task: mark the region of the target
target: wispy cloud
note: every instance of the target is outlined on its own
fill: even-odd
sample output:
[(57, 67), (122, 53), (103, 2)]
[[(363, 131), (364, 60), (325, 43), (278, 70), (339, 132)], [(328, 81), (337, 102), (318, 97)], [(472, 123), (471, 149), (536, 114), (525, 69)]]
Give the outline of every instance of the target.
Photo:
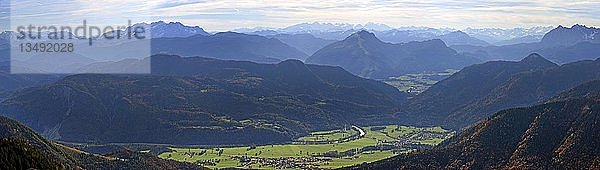
[(205, 3), (210, 2), (207, 0), (174, 0), (170, 1), (167, 1), (162, 3), (155, 8), (160, 9), (175, 7), (183, 6), (188, 5), (201, 3)]
[(16, 6), (24, 4), (51, 3), (51, 8), (27, 6), (28, 11), (22, 16), (36, 16), (48, 19), (52, 17), (82, 16), (90, 18), (98, 18), (106, 22), (120, 22), (127, 18), (142, 20), (172, 20), (181, 21), (187, 24), (198, 25), (211, 30), (228, 30), (233, 28), (262, 26), (281, 27), (302, 22), (338, 22), (357, 23), (376, 22), (396, 26), (418, 26), (462, 28), (469, 27), (520, 27), (556, 25), (569, 25), (577, 23), (600, 26), (600, 1), (562, 0), (507, 0), (503, 1), (487, 0), (462, 1), (456, 0), (422, 0), (418, 1), (400, 0), (370, 0), (362, 1), (340, 0), (319, 1), (311, 0), (298, 0), (294, 1), (284, 0), (149, 0), (142, 2), (138, 1), (118, 0), (97, 1), (91, 0), (61, 0), (49, 2), (38, 0), (14, 0)]

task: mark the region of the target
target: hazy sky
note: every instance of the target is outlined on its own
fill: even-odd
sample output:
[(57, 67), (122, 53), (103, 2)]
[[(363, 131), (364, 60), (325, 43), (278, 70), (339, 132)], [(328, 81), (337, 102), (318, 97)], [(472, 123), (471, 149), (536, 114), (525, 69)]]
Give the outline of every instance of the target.
[[(444, 0), (421, 0), (417, 1), (399, 0), (374, 0), (352, 1), (340, 0), (328, 1), (292, 0), (155, 0), (134, 1), (128, 0), (13, 0), (11, 6), (13, 10), (13, 23), (32, 23), (45, 24), (52, 21), (78, 23), (84, 18), (97, 22), (123, 24), (129, 19), (136, 21), (154, 21), (158, 20), (175, 21), (180, 21), (188, 25), (198, 25), (210, 31), (222, 31), (236, 28), (261, 26), (268, 27), (282, 27), (305, 22), (316, 22), (351, 23), (355, 24), (371, 22), (387, 24), (394, 27), (411, 26), (425, 26), (437, 28), (444, 27), (462, 29), (468, 27), (480, 28), (485, 27), (498, 27), (505, 28), (518, 27), (570, 25), (578, 23), (590, 26), (600, 26), (600, 0), (591, 1), (565, 0), (521, 1), (523, 0), (495, 1), (474, 0), (466, 1)], [(6, 21), (6, 8), (8, 0), (0, 0), (4, 10), (2, 18)]]

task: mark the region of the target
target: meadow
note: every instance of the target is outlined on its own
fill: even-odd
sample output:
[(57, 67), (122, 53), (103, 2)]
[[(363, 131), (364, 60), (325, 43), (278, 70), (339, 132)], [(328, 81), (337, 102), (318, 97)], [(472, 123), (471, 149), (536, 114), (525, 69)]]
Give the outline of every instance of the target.
[(311, 141), (335, 141), (340, 140), (351, 137), (351, 136), (358, 135), (359, 132), (353, 129), (345, 129), (341, 130), (323, 131), (318, 132), (314, 132), (307, 136), (299, 138), (297, 141), (303, 142), (304, 141), (310, 142)]
[(413, 94), (417, 94), (423, 92), (436, 83), (452, 75), (459, 71), (457, 70), (449, 69), (442, 72), (434, 73), (429, 73), (407, 74), (396, 77), (389, 77), (388, 79), (382, 80), (384, 82), (395, 87), (401, 91), (406, 92)]
[(307, 136), (299, 138), (296, 142), (319, 141), (328, 141), (328, 144), (301, 144), (295, 143), (279, 145), (251, 146), (223, 148), (168, 148), (171, 150), (158, 155), (162, 158), (195, 163), (213, 169), (230, 168), (273, 169), (338, 168), (385, 159), (396, 155), (409, 153), (415, 150), (434, 146), (455, 134), (439, 127), (431, 127), (423, 128), (407, 126), (389, 125), (387, 126), (373, 126), (360, 128), (366, 133), (363, 137), (348, 141), (338, 141), (353, 135), (357, 135), (357, 131), (353, 129), (343, 129), (311, 133)]

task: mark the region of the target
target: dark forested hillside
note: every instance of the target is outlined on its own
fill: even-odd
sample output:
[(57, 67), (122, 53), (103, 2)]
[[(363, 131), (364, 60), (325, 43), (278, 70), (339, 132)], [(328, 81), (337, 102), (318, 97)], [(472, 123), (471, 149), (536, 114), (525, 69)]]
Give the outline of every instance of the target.
[(515, 107), (527, 106), (533, 104), (543, 102), (556, 95), (580, 84), (588, 81), (600, 79), (600, 60), (591, 61), (590, 60), (566, 64), (555, 68), (543, 70), (522, 73), (512, 77), (509, 81), (503, 83), (497, 87), (484, 97), (453, 112), (451, 118), (447, 120), (444, 124), (449, 125), (456, 125), (458, 121), (463, 123), (462, 127), (467, 126), (471, 123), (475, 122), (484, 118), (491, 114), (500, 110)]
[(204, 169), (195, 165), (157, 158), (152, 155), (128, 151), (117, 152), (106, 156), (99, 155), (95, 155), (83, 152), (54, 143), (37, 134), (27, 127), (14, 120), (0, 116), (0, 163), (3, 169)]
[[(540, 70), (551, 69), (559, 66), (536, 54), (532, 54), (519, 62), (503, 61), (494, 61), (467, 67), (448, 78), (436, 84), (424, 92), (411, 99), (404, 105), (403, 117), (409, 118), (404, 122), (409, 123), (431, 125), (439, 125), (456, 115), (455, 111), (460, 109), (485, 97), (500, 85), (506, 82), (512, 77), (519, 73)], [(487, 115), (483, 114), (476, 119), (470, 119), (453, 122), (445, 124), (454, 127), (460, 127), (468, 125), (484, 118)]]
[(504, 110), (464, 131), (459, 135), (431, 150), (423, 151), (413, 154), (400, 156), (370, 164), (354, 167), (349, 169), (500, 169), (560, 169), (576, 167), (586, 169), (595, 169), (600, 168), (600, 142), (596, 139), (600, 138), (600, 98), (598, 89), (600, 85), (597, 80), (580, 86), (555, 98), (556, 100), (535, 106)]
[(306, 65), (296, 60), (290, 60), (275, 64), (258, 64), (250, 62), (228, 61), (197, 57), (185, 58), (174, 56), (153, 56), (153, 75), (100, 75), (88, 74), (69, 76), (53, 84), (23, 90), (4, 101), (0, 105), (5, 114), (22, 122), (48, 137), (59, 140), (75, 142), (128, 142), (190, 144), (257, 144), (288, 141), (310, 131), (341, 127), (350, 124), (373, 124), (395, 122), (391, 113), (395, 112), (399, 103), (403, 102), (407, 95), (383, 83), (357, 77), (337, 67)]
[(454, 50), (446, 46), (444, 42), (440, 40), (431, 40), (420, 42), (412, 42), (400, 44), (392, 44), (383, 42), (376, 37), (372, 33), (365, 31), (360, 31), (341, 41), (329, 45), (318, 51), (306, 60), (309, 63), (339, 66), (356, 75), (373, 78), (386, 78), (390, 76), (396, 76), (408, 73), (417, 73), (424, 72), (441, 71), (452, 68), (459, 69), (465, 66), (479, 62), (477, 59), (459, 54)]
[(594, 80), (589, 82), (588, 82), (560, 94), (551, 98), (548, 102), (565, 100), (575, 98), (582, 97), (595, 96), (600, 96), (600, 80)]
[(7, 71), (1, 69), (0, 66), (0, 101), (14, 92), (19, 89), (47, 83), (57, 80), (60, 76), (52, 75), (25, 75), (11, 74)]

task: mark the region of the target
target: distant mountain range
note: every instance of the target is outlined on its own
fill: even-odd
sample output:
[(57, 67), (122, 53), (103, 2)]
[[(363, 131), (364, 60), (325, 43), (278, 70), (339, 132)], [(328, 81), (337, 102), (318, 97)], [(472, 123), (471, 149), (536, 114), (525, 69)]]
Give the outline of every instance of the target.
[(531, 53), (536, 52), (546, 57), (552, 61), (561, 64), (584, 60), (595, 59), (600, 57), (600, 44), (598, 39), (600, 30), (598, 28), (588, 27), (580, 25), (575, 25), (570, 28), (560, 26), (545, 34), (540, 42), (536, 42), (498, 46), (486, 46), (460, 45), (450, 46), (460, 52), (464, 52), (474, 54), (478, 56), (482, 56), (484, 60), (520, 60), (522, 56), (525, 56)]
[(390, 76), (395, 76), (407, 73), (411, 73), (431, 71), (439, 71), (451, 68), (455, 68), (459, 69), (468, 65), (479, 62), (477, 59), (459, 54), (455, 51), (447, 47), (443, 41), (439, 40), (432, 40), (420, 42), (413, 42), (401, 44), (396, 44), (386, 43), (380, 40), (372, 33), (365, 31), (360, 31), (350, 36), (344, 40), (329, 45), (318, 51), (307, 60), (308, 63), (327, 65), (339, 66), (356, 75), (374, 78), (386, 78)]
[(600, 59), (594, 61), (590, 60), (576, 62), (558, 66), (536, 54), (532, 54), (519, 62), (490, 62), (468, 67), (453, 75), (449, 78), (436, 84), (426, 91), (420, 94), (407, 102), (402, 117), (406, 117), (406, 123), (414, 123), (424, 125), (443, 125), (449, 128), (460, 129), (485, 118), (495, 112), (509, 108), (526, 106), (545, 101), (551, 97), (587, 81), (600, 79)]
[(347, 169), (486, 169), (490, 168), (499, 169), (553, 169), (586, 168), (593, 169), (598, 167), (597, 161), (600, 156), (599, 140), (600, 116), (600, 81), (591, 81), (558, 95), (548, 102), (534, 106), (504, 110), (499, 112), (466, 130), (432, 150), (423, 151), (408, 155), (402, 155), (389, 159)]
[(335, 32), (351, 30), (371, 30), (384, 31), (393, 29), (393, 28), (384, 24), (373, 23), (359, 24), (337, 23), (326, 23), (315, 22), (311, 23), (303, 23), (297, 24), (283, 28), (278, 29), (276, 28), (261, 27), (253, 28), (244, 28), (231, 30), (235, 32), (246, 33), (267, 31), (272, 31), (285, 34), (293, 34), (314, 33)]
[(414, 30), (410, 29), (396, 29), (385, 31), (373, 31), (374, 34), (384, 42), (395, 43), (405, 43), (413, 41), (424, 41), (434, 39), (432, 38), (437, 37), (453, 32), (450, 30), (442, 30), (430, 28), (425, 29), (418, 29)]
[(536, 43), (541, 41), (544, 35), (529, 35), (527, 36), (519, 37), (511, 39), (505, 40), (500, 41), (495, 43), (494, 44), (499, 46), (515, 44), (530, 43)]
[[(413, 41), (421, 41), (434, 39), (439, 36), (453, 32), (460, 31), (455, 29), (442, 28), (440, 29), (424, 27), (404, 27), (394, 28), (384, 24), (370, 23), (363, 25), (359, 25), (340, 23), (322, 23), (316, 22), (314, 23), (303, 23), (279, 29), (275, 28), (260, 27), (249, 29), (235, 29), (234, 32), (238, 32), (251, 34), (262, 35), (268, 34), (272, 35), (279, 34), (304, 34), (309, 33), (316, 37), (331, 40), (341, 40), (353, 33), (362, 30), (373, 32), (384, 42), (397, 43), (403, 43)], [(542, 36), (554, 28), (552, 27), (534, 27), (530, 28), (513, 28), (509, 29), (493, 28), (468, 28), (461, 31), (468, 35), (473, 39), (480, 41), (484, 41), (489, 44), (500, 45), (506, 45), (533, 42), (539, 42)], [(449, 42), (445, 42), (449, 45), (459, 45)], [(340, 34), (345, 32), (351, 32), (348, 34)]]
[(188, 37), (198, 35), (202, 35), (206, 36), (211, 35), (198, 26), (186, 26), (179, 22), (169, 22), (159, 21), (157, 22), (153, 22), (149, 24), (145, 23), (141, 23), (133, 25), (133, 27), (140, 26), (145, 28), (149, 28), (150, 33), (152, 38), (159, 38), (180, 37)]
[[(597, 56), (594, 50), (597, 44), (598, 29), (578, 25), (568, 28), (560, 26), (554, 29), (546, 27), (503, 29), (492, 28), (480, 29), (469, 28), (462, 31), (450, 29), (438, 29), (422, 27), (415, 27), (393, 28), (379, 24), (354, 25), (348, 24), (313, 23), (304, 23), (281, 29), (269, 29), (265, 28), (251, 29), (239, 29), (238, 31), (248, 34), (264, 36), (277, 39), (290, 46), (299, 50), (307, 55), (311, 55), (321, 48), (335, 40), (341, 41), (353, 34), (362, 30), (371, 30), (382, 42), (399, 43), (407, 43), (413, 41), (423, 41), (437, 39), (443, 40), (447, 45), (461, 53), (467, 53), (484, 61), (497, 60), (518, 60), (530, 53), (535, 52), (542, 54), (552, 61), (563, 64), (584, 59), (592, 59)], [(171, 23), (157, 22), (157, 25), (170, 25), (177, 33), (177, 27), (187, 27), (177, 23)], [(249, 59), (248, 61), (266, 62), (264, 58), (259, 60)], [(300, 57), (291, 57), (297, 59), (304, 59)]]
[(462, 31), (471, 36), (484, 41), (489, 42), (495, 45), (506, 45), (522, 43), (531, 42), (539, 42), (543, 36), (555, 27), (550, 26), (546, 27), (541, 27), (537, 27), (525, 28), (513, 28), (509, 29), (493, 28), (468, 28)]
[(14, 120), (0, 116), (0, 142), (1, 148), (0, 153), (2, 167), (8, 169), (206, 169), (189, 163), (185, 163), (161, 159), (149, 154), (130, 151), (120, 151), (104, 155), (95, 155), (87, 153), (52, 142), (39, 135), (24, 125)]
[(485, 46), (491, 46), (493, 45), (487, 42), (470, 36), (468, 34), (461, 31), (456, 31), (454, 32), (449, 33), (435, 37), (433, 38), (438, 39), (440, 39), (449, 45), (466, 45)]
[(576, 24), (570, 28), (560, 26), (554, 29), (544, 36), (541, 43), (546, 46), (569, 46), (584, 42), (600, 43), (600, 28), (588, 27)]
[(326, 46), (335, 42), (337, 41), (332, 40), (328, 40), (320, 38), (314, 37), (313, 35), (309, 34), (277, 34), (273, 35), (266, 35), (266, 37), (278, 39), (284, 43), (289, 45), (301, 51), (309, 56), (313, 54), (320, 49)]
[[(173, 54), (191, 57), (198, 56), (229, 60), (250, 61), (265, 63), (277, 63), (289, 59), (304, 60), (309, 56), (303, 52), (310, 53), (331, 42), (308, 36), (286, 36), (282, 35), (278, 37), (290, 44), (296, 45), (297, 49), (275, 38), (269, 38), (261, 36), (229, 32), (218, 33), (211, 35), (202, 32), (201, 28), (184, 26), (180, 23), (172, 23), (156, 22), (151, 24), (153, 37), (151, 40), (133, 41), (111, 41), (105, 44), (99, 44), (95, 46), (90, 46), (82, 44), (76, 44), (83, 53), (68, 53), (64, 54), (46, 53), (40, 53), (29, 58), (15, 59), (12, 64), (14, 70), (19, 70), (16, 72), (37, 73), (89, 73), (90, 67), (105, 63), (131, 59), (142, 59), (154, 54)], [(0, 54), (0, 64), (8, 67), (9, 59), (9, 45), (0, 38)], [(109, 73), (149, 73), (148, 63), (146, 67), (128, 72), (118, 72), (114, 70)]]
[[(158, 22), (146, 23), (137, 23), (126, 29), (131, 29), (137, 27), (142, 27), (148, 29), (148, 32), (150, 32), (152, 38), (158, 38), (179, 37), (187, 37), (197, 35), (203, 35), (207, 36), (211, 34), (198, 26), (188, 26), (183, 24), (179, 22), (174, 22), (156, 21)], [(6, 40), (15, 35), (10, 32), (5, 31), (5, 32), (0, 33), (0, 40)], [(127, 32), (125, 30), (121, 30), (123, 35)], [(46, 35), (42, 37), (47, 37)], [(114, 32), (109, 32), (112, 33)]]
[(437, 39), (442, 39), (449, 45), (473, 45), (477, 46), (482, 45), (492, 45), (484, 41), (474, 38), (463, 32), (457, 31), (442, 30), (430, 28), (420, 28), (415, 30), (409, 29), (397, 29), (381, 30), (359, 29), (347, 29), (339, 28), (337, 29), (333, 29), (329, 31), (302, 31), (289, 33), (286, 31), (267, 30), (250, 32), (248, 34), (260, 35), (265, 36), (281, 34), (295, 35), (296, 34), (310, 34), (318, 38), (328, 40), (342, 40), (354, 33), (361, 31), (371, 31), (384, 42), (393, 43), (405, 43), (413, 41), (423, 41)]
[(87, 74), (68, 76), (51, 84), (21, 90), (0, 103), (0, 113), (20, 121), (47, 137), (60, 141), (105, 143), (116, 142), (223, 145), (232, 144), (264, 144), (288, 141), (312, 131), (339, 128), (349, 124), (364, 125), (374, 123), (388, 124), (397, 120), (391, 116), (397, 109), (398, 104), (405, 101), (407, 94), (400, 92), (393, 87), (377, 81), (357, 77), (337, 67), (306, 65), (296, 60), (289, 60), (276, 64), (259, 64), (248, 62), (219, 60), (206, 58), (157, 55), (152, 57), (152, 75), (105, 75)]
[[(288, 59), (295, 59), (304, 60), (317, 51), (338, 40), (343, 40), (361, 30), (371, 30), (382, 42), (401, 43), (408, 43), (412, 41), (424, 41), (436, 39), (440, 39), (460, 53), (486, 60), (494, 60), (501, 59), (516, 60), (530, 52), (538, 52), (546, 56), (553, 61), (560, 63), (570, 62), (579, 59), (589, 59), (586, 55), (596, 44), (584, 44), (572, 48), (566, 47), (558, 49), (552, 48), (539, 49), (537, 45), (524, 44), (507, 46), (493, 46), (489, 43), (473, 36), (476, 35), (502, 35), (511, 34), (515, 38), (506, 40), (501, 44), (507, 44), (527, 42), (534, 42), (541, 37), (538, 33), (543, 33), (545, 29), (541, 27), (526, 29), (467, 29), (463, 32), (450, 29), (437, 29), (422, 27), (413, 27), (393, 28), (380, 24), (352, 25), (348, 24), (310, 23), (299, 24), (283, 29), (268, 30), (260, 29), (247, 29), (239, 31), (255, 31), (242, 34), (228, 32), (211, 35), (198, 26), (186, 26), (178, 22), (168, 22), (161, 21), (148, 24), (144, 23), (136, 24), (150, 28), (153, 39), (152, 44), (159, 44), (152, 46), (152, 54), (172, 54), (186, 56), (199, 56), (223, 59), (269, 63), (275, 63)], [(124, 42), (109, 44), (107, 48), (98, 49), (104, 55), (94, 56), (80, 56), (65, 64), (54, 64), (25, 69), (39, 69), (39, 72), (76, 72), (86, 65), (109, 61), (115, 62), (130, 57), (135, 57), (136, 53), (131, 53), (128, 47), (133, 46)], [(557, 53), (571, 56), (565, 57), (550, 55)], [(37, 65), (24, 61), (21, 65)], [(83, 62), (86, 58), (95, 60), (90, 62)], [(593, 38), (592, 32), (585, 34)], [(569, 57), (577, 58), (572, 60), (564, 59)], [(573, 53), (584, 54), (582, 57)], [(521, 35), (525, 37), (517, 37)], [(111, 50), (107, 50), (109, 46)]]

